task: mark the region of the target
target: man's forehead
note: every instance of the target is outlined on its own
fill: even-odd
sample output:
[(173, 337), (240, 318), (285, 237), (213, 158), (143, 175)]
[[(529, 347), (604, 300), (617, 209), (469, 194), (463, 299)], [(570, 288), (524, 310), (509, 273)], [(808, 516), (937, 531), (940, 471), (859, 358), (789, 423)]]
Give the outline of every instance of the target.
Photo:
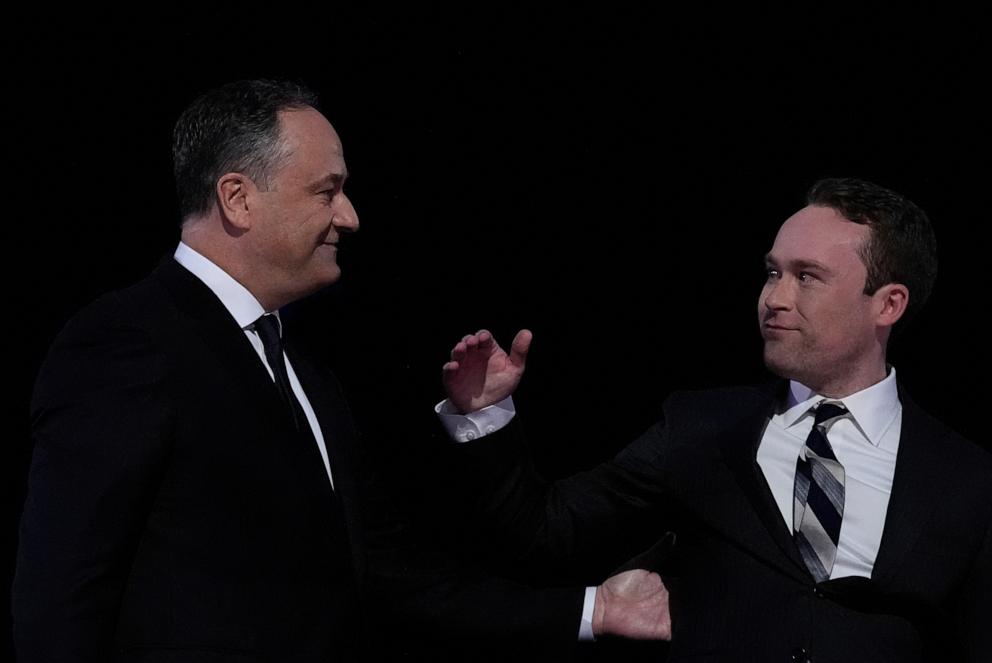
[(807, 245), (811, 247), (824, 248), (832, 246), (849, 246), (860, 247), (869, 236), (870, 230), (868, 226), (850, 221), (831, 208), (819, 206), (807, 206), (788, 218), (780, 227), (774, 245), (785, 244)]
[(849, 221), (833, 209), (820, 206), (808, 206), (787, 219), (780, 228), (770, 251), (766, 256), (766, 262), (799, 262), (828, 265), (851, 260), (861, 260), (860, 253), (870, 233), (868, 226)]
[(285, 109), (278, 112), (280, 131), (283, 139), (289, 147), (295, 150), (311, 145), (316, 144), (323, 148), (339, 154), (344, 154), (340, 139), (336, 131), (327, 119), (318, 111), (310, 107), (294, 109)]
[(309, 186), (340, 184), (347, 176), (347, 169), (340, 140), (336, 132), (323, 115), (311, 108), (280, 111), (280, 125), (288, 169), (296, 172), (297, 176)]

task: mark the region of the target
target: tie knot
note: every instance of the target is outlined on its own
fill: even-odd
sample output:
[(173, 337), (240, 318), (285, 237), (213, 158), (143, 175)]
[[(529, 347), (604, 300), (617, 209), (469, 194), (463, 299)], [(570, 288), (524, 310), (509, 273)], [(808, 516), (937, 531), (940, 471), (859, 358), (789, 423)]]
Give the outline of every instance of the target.
[(253, 325), (267, 351), (277, 350), (281, 350), (281, 343), (279, 322), (277, 318), (274, 314), (265, 314), (257, 319)]
[(815, 426), (824, 425), (827, 429), (838, 419), (847, 416), (848, 411), (841, 401), (823, 401), (816, 407), (815, 414)]

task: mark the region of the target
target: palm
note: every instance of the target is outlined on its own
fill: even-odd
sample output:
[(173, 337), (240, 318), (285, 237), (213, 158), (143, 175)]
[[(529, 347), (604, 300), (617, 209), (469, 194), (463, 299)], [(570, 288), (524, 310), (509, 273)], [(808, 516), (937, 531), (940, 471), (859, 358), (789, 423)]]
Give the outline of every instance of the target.
[(524, 372), (526, 355), (531, 338), (530, 331), (521, 330), (514, 339), (509, 355), (502, 349), (489, 332), (483, 330), (476, 334), (467, 336), (453, 347), (450, 361), (443, 366), (443, 381), (449, 399), (460, 412), (472, 412), (500, 401), (513, 393)]

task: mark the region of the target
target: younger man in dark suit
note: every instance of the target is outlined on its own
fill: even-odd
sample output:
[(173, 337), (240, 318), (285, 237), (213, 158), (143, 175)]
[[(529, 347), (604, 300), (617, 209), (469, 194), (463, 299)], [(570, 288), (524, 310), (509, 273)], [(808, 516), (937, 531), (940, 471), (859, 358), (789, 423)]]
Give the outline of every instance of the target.
[(508, 356), (484, 330), (457, 343), (443, 372), (449, 400), (439, 409), (466, 458), (474, 486), (487, 498), (492, 518), (515, 555), (529, 560), (582, 559), (630, 538), (632, 532), (674, 532), (677, 541), (664, 578), (671, 592), (672, 661), (851, 661), (988, 660), (992, 654), (992, 462), (988, 455), (923, 412), (897, 383), (895, 368), (885, 362), (892, 327), (924, 305), (936, 274), (936, 247), (926, 214), (904, 197), (867, 182), (846, 179), (820, 181), (810, 189), (806, 206), (784, 222), (766, 259), (767, 277), (757, 305), (766, 366), (782, 379), (768, 385), (674, 394), (666, 401), (663, 419), (608, 463), (548, 486), (535, 475), (515, 424), (510, 396), (521, 379), (531, 335), (519, 332)]

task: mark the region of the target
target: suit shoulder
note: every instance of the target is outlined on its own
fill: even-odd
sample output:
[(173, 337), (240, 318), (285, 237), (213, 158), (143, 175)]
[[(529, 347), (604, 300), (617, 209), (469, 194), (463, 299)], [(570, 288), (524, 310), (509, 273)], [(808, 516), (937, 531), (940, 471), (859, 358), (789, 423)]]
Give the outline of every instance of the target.
[(155, 302), (162, 301), (162, 294), (156, 291), (160, 288), (147, 278), (133, 285), (103, 294), (82, 308), (69, 319), (54, 339), (40, 367), (35, 385), (34, 402), (45, 401), (59, 393), (72, 391), (74, 385), (84, 383), (109, 387), (121, 380), (123, 376), (143, 376), (144, 380), (163, 376), (168, 364), (155, 341)]
[(754, 416), (755, 412), (770, 408), (780, 395), (779, 384), (770, 382), (765, 384), (745, 385), (693, 390), (681, 390), (673, 392), (666, 400), (664, 406), (666, 417), (687, 415), (725, 421)]
[(961, 467), (969, 472), (982, 476), (985, 481), (992, 481), (992, 453), (959, 433), (911, 401), (904, 402), (904, 425), (913, 426), (925, 433), (926, 437), (939, 447), (943, 455), (955, 460)]
[(125, 287), (106, 292), (84, 306), (71, 316), (57, 336), (57, 340), (67, 336), (71, 337), (80, 334), (89, 334), (108, 329), (124, 327), (139, 328), (153, 324), (154, 312), (160, 309), (166, 297), (163, 287), (152, 275)]
[(664, 436), (678, 445), (689, 444), (696, 449), (701, 439), (718, 440), (729, 431), (750, 430), (772, 412), (779, 395), (778, 383), (725, 387), (697, 390), (682, 390), (671, 393), (664, 403), (662, 419), (651, 429), (655, 434)]

